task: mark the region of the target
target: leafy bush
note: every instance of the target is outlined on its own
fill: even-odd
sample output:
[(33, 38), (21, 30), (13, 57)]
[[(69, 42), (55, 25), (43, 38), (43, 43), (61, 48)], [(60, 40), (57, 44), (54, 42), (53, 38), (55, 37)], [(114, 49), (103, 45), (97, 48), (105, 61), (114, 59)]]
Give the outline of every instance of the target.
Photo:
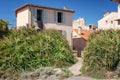
[(35, 31), (37, 30), (27, 29), (22, 29), (15, 31), (11, 31), (9, 35), (10, 36), (4, 37), (5, 38), (1, 41), (0, 42), (0, 75), (2, 74), (9, 73), (7, 72), (11, 73), (29, 70), (32, 70), (41, 67), (45, 67), (50, 66), (59, 67), (68, 66), (74, 63), (75, 61), (74, 57), (73, 57), (71, 49), (68, 44), (68, 43), (64, 38), (58, 31), (54, 30), (47, 30), (40, 32)]
[(107, 77), (108, 74), (106, 74), (107, 72), (114, 71), (116, 70), (118, 63), (120, 60), (120, 31), (118, 30), (105, 30), (107, 31), (100, 30), (102, 31), (97, 31), (91, 35), (90, 36), (88, 40), (87, 46), (86, 47), (83, 52), (83, 65), (81, 71), (85, 74), (95, 77), (99, 78), (103, 77)]
[(0, 19), (0, 39), (5, 35), (8, 33), (8, 26), (7, 28), (8, 22), (2, 19)]
[(0, 31), (6, 31), (8, 29), (7, 24), (8, 26), (8, 21), (6, 21), (2, 19), (0, 19)]

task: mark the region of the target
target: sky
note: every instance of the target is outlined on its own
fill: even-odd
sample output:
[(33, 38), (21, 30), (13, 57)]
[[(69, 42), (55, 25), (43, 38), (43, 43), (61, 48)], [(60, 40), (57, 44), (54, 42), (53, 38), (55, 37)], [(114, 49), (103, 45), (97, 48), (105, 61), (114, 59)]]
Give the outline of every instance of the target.
[(80, 17), (84, 18), (86, 22), (86, 25), (90, 24), (94, 24), (97, 25), (98, 20), (102, 18), (104, 14), (104, 12), (108, 11), (109, 12), (113, 11), (117, 11), (117, 6), (118, 4), (109, 0), (1, 0), (0, 3), (0, 18), (3, 19), (8, 20), (9, 22), (9, 27), (12, 27), (16, 25), (16, 22), (15, 9), (23, 5), (28, 3), (30, 4), (34, 4), (39, 5), (52, 7), (57, 8), (64, 8), (62, 7), (67, 6), (68, 9), (73, 10), (76, 12), (73, 15), (73, 20), (75, 20), (79, 18)]

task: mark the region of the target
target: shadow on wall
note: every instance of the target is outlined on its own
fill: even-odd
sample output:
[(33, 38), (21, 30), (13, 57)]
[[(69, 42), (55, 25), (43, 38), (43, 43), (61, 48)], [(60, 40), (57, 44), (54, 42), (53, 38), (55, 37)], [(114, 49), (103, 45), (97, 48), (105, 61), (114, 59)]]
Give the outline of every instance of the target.
[(83, 38), (74, 38), (73, 41), (73, 50), (76, 50), (77, 52), (77, 57), (81, 57), (81, 53), (82, 51), (85, 47), (87, 43), (87, 41)]

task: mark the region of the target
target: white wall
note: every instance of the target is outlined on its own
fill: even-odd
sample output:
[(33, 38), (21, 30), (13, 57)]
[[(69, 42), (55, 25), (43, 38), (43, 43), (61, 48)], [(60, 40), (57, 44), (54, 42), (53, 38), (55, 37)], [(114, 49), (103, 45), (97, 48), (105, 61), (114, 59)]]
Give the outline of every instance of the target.
[(84, 18), (78, 18), (78, 19), (73, 21), (73, 29), (78, 29), (78, 27), (85, 28), (85, 22)]
[(118, 29), (119, 28), (118, 23), (119, 22), (115, 21), (118, 17), (118, 16), (117, 12), (111, 12), (111, 13), (105, 16), (101, 19), (98, 21), (98, 29), (112, 29), (110, 28), (114, 29)]
[(29, 20), (29, 16), (28, 12), (29, 14), (29, 10), (30, 9), (26, 8), (25, 9), (18, 11), (16, 20), (17, 20), (16, 24), (17, 28), (24, 26), (26, 26), (27, 23), (28, 25), (30, 18)]

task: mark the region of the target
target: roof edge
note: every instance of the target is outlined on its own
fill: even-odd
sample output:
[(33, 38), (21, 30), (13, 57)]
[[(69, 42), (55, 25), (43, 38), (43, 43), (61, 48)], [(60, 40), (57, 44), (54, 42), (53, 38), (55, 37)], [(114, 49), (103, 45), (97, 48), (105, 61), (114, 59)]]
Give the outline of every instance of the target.
[(32, 7), (41, 8), (50, 9), (54, 10), (58, 10), (63, 11), (70, 12), (74, 13), (76, 11), (72, 10), (70, 10), (66, 9), (68, 10), (63, 9), (50, 7), (46, 6), (42, 6), (31, 4), (26, 4), (22, 6), (15, 9), (15, 14), (17, 17), (17, 12), (20, 10), (24, 9), (24, 8), (32, 6)]

